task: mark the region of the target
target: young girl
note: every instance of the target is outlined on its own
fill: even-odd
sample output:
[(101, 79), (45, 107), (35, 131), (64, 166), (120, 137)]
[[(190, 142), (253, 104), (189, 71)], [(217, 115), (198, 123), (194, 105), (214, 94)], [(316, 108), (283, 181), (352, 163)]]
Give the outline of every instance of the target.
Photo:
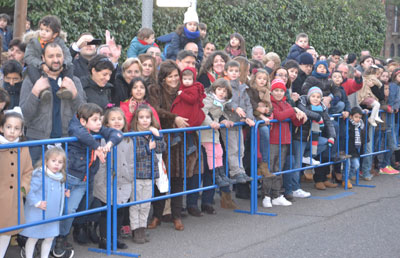
[(357, 100), (359, 104), (373, 109), (368, 120), (372, 127), (376, 127), (378, 123), (383, 123), (383, 120), (379, 117), (379, 113), (380, 105), (379, 100), (382, 96), (381, 92), (378, 89), (382, 87), (382, 83), (378, 80), (377, 75), (379, 69), (376, 65), (372, 65), (368, 68), (367, 68), (363, 75), (363, 86), (358, 92), (357, 96)]
[(159, 118), (157, 113), (154, 108), (150, 106), (146, 100), (147, 94), (147, 88), (145, 85), (145, 81), (142, 77), (138, 77), (133, 79), (131, 83), (132, 84), (131, 93), (130, 91), (131, 96), (132, 97), (123, 102), (120, 102), (120, 107), (124, 113), (126, 120), (127, 130), (129, 131), (130, 130), (130, 126), (133, 116), (136, 111), (137, 108), (142, 104), (148, 104), (152, 110), (155, 117), (158, 122)]
[[(163, 153), (166, 149), (166, 145), (161, 134), (158, 130), (160, 127), (154, 115), (152, 110), (148, 105), (142, 104), (137, 108), (131, 127), (133, 131), (149, 131), (153, 134), (151, 135), (140, 136), (136, 137), (136, 162), (135, 167), (136, 173), (136, 189), (132, 192), (130, 200), (135, 201), (150, 199), (152, 195), (152, 178), (155, 179), (159, 177), (158, 165), (158, 160), (156, 155), (153, 156), (153, 165), (152, 162), (152, 149), (156, 153)], [(146, 202), (138, 205), (134, 205), (129, 207), (131, 228), (133, 231), (134, 237), (133, 242), (142, 244), (146, 242), (145, 234), (145, 230), (150, 209), (150, 202)], [(152, 166), (154, 170), (154, 174), (152, 174)]]
[[(64, 206), (64, 196), (69, 197), (69, 190), (65, 190), (65, 180), (66, 156), (64, 150), (60, 147), (54, 145), (51, 149), (49, 145), (49, 149), (45, 152), (45, 162), (44, 166), (45, 172), (45, 184), (42, 186), (43, 174), (41, 159), (36, 166), (32, 174), (31, 186), (31, 190), (26, 198), (25, 209), (25, 213), (26, 223), (29, 223), (42, 220), (42, 214), (45, 210), (45, 219), (55, 218), (62, 215)], [(48, 257), (54, 237), (59, 235), (59, 221), (43, 224), (36, 226), (25, 228), (20, 234), (28, 238), (25, 244), (25, 252), (26, 258), (32, 258), (36, 243), (40, 239), (44, 239), (41, 245), (41, 257)], [(42, 199), (43, 189), (45, 190), (44, 199)]]
[[(119, 204), (126, 203), (130, 198), (133, 186), (133, 161), (132, 157), (133, 149), (133, 145), (129, 137), (125, 137), (118, 146), (117, 151), (117, 167), (118, 171), (117, 176), (117, 203)], [(107, 163), (101, 163), (94, 180), (94, 186), (93, 195), (101, 201), (102, 206), (106, 205), (107, 201), (107, 191), (106, 187), (107, 181)], [(115, 129), (126, 132), (126, 119), (122, 110), (117, 107), (113, 107), (106, 110), (103, 120), (103, 125)], [(100, 237), (99, 248), (106, 249), (106, 230), (107, 216), (106, 211), (103, 211), (99, 220)], [(121, 228), (123, 213), (124, 215), (124, 208), (122, 208), (117, 210), (117, 229)], [(117, 238), (117, 249), (126, 249), (128, 246)]]
[(169, 59), (176, 60), (177, 55), (179, 51), (184, 49), (185, 45), (190, 42), (194, 42), (198, 47), (198, 54), (197, 58), (200, 62), (203, 57), (203, 48), (202, 46), (200, 32), (198, 28), (199, 20), (198, 16), (196, 12), (193, 8), (189, 7), (187, 11), (184, 16), (184, 24), (179, 26), (174, 34), (173, 32), (172, 38), (167, 50), (166, 58)]
[(263, 69), (253, 69), (251, 78), (250, 83), (250, 88), (246, 90), (248, 94), (253, 107), (253, 111), (254, 115), (257, 119), (261, 119), (265, 121), (265, 124), (261, 124), (259, 127), (259, 134), (260, 136), (259, 147), (261, 154), (262, 160), (259, 164), (258, 169), (258, 175), (271, 176), (268, 166), (268, 156), (269, 134), (269, 129), (268, 127), (270, 119), (272, 119), (271, 115), (272, 111), (272, 106), (270, 98), (270, 82), (269, 75), (267, 71)]
[(230, 40), (228, 44), (225, 48), (225, 52), (232, 58), (236, 57), (237, 56), (242, 56), (246, 57), (247, 56), (246, 51), (245, 41), (242, 35), (238, 33), (234, 33), (230, 35)]
[[(20, 163), (18, 163), (18, 149), (0, 149), (0, 164), (2, 164), (2, 168), (0, 171), (0, 175), (2, 179), (0, 182), (1, 195), (0, 196), (0, 207), (2, 207), (2, 215), (0, 219), (0, 228), (4, 228), (14, 226), (20, 224), (24, 224), (24, 215), (23, 198), (29, 192), (31, 177), (33, 169), (28, 147), (22, 147), (20, 150)], [(0, 125), (0, 144), (15, 143), (20, 141), (24, 130), (24, 122), (21, 114), (16, 112), (9, 111), (1, 118)], [(0, 257), (3, 258), (7, 250), (11, 236), (16, 234), (23, 230), (15, 230), (0, 234)], [(18, 194), (19, 190), (20, 203), (20, 207), (18, 207)], [(18, 178), (20, 178), (20, 189), (18, 189)], [(18, 212), (19, 210), (20, 220), (18, 224)]]

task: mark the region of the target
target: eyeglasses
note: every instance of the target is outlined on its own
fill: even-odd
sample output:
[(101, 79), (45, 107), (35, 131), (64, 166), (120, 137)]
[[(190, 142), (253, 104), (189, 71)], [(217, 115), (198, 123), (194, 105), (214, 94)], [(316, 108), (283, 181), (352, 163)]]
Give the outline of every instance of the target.
[(276, 75), (277, 77), (281, 77), (288, 78), (288, 74), (283, 74), (277, 73)]

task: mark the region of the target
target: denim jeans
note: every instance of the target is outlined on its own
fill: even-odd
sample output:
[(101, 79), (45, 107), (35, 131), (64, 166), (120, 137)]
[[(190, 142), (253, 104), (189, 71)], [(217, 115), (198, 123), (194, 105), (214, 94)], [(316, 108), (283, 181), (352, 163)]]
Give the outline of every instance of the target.
[[(370, 170), (371, 172), (372, 164), (372, 156), (366, 156), (368, 157), (364, 157), (362, 161), (361, 170), (363, 173), (363, 177), (370, 177), (371, 175)], [(369, 140), (366, 145), (364, 150), (364, 154), (368, 154), (372, 152), (373, 139), (372, 135), (374, 134), (374, 127), (370, 126), (368, 126), (368, 134), (370, 139)]]
[(330, 107), (328, 111), (329, 114), (335, 114), (343, 112), (343, 111), (345, 107), (345, 106), (344, 102), (340, 101), (335, 105)]
[[(309, 153), (310, 147), (310, 142), (301, 142), (297, 140), (293, 140), (292, 151), (294, 158), (292, 168), (300, 168), (302, 163), (302, 158), (305, 154)], [(300, 171), (295, 171), (297, 172), (287, 173), (283, 174), (283, 185), (285, 189), (285, 194), (292, 194), (293, 191), (300, 189)], [(318, 155), (327, 149), (327, 138), (320, 136), (318, 140), (317, 155)], [(288, 159), (285, 164), (285, 170), (289, 170), (290, 166)]]
[(257, 130), (259, 130), (260, 140), (259, 144), (259, 148), (261, 153), (263, 163), (264, 162), (269, 162), (268, 155), (269, 145), (270, 135), (270, 131), (268, 127), (266, 126), (262, 126)]
[(356, 177), (357, 172), (360, 166), (360, 158), (358, 157), (354, 157), (349, 160), (350, 164), (349, 169), (349, 178)]
[[(66, 206), (67, 210), (63, 212), (66, 215), (75, 213), (86, 191), (86, 183), (88, 182), (82, 181), (82, 180), (71, 175), (67, 174), (67, 179), (66, 183), (68, 188), (70, 191), (70, 197), (66, 199)], [(60, 234), (61, 236), (65, 236), (69, 234), (74, 218), (68, 218), (70, 219), (62, 220), (60, 223)]]
[(378, 131), (375, 135), (375, 145), (374, 143), (375, 148), (374, 151), (388, 149), (389, 151), (383, 154), (378, 156), (379, 163), (378, 167), (383, 168), (391, 165), (391, 158), (393, 153), (397, 146), (397, 139), (395, 131), (392, 125), (393, 120), (389, 120), (394, 118), (391, 118), (393, 117), (389, 115), (387, 120), (386, 129), (385, 131), (380, 133), (380, 135)]

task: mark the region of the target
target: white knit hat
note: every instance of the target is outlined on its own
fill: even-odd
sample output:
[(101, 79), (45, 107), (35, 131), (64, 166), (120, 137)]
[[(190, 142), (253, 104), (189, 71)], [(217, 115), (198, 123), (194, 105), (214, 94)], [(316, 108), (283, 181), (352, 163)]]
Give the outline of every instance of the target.
[(184, 21), (183, 23), (185, 24), (189, 22), (194, 22), (192, 21), (199, 23), (199, 19), (197, 13), (193, 8), (189, 7), (187, 11), (185, 12), (184, 17)]

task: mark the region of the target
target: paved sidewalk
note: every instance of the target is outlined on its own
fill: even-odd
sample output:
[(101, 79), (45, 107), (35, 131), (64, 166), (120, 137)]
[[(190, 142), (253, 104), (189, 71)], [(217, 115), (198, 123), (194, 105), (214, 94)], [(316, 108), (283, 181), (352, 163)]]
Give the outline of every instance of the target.
[[(370, 182), (361, 181), (362, 184), (374, 184), (376, 188), (355, 187), (345, 192), (343, 188), (329, 189), (325, 191), (314, 190), (312, 183), (304, 183), (303, 188), (312, 193), (313, 197), (306, 199), (298, 199), (289, 207), (274, 207), (270, 209), (261, 208), (261, 201), (259, 210), (263, 212), (273, 212), (279, 215), (275, 217), (257, 215), (253, 216), (220, 209), (219, 204), (219, 199), (216, 200), (217, 215), (205, 215), (200, 218), (188, 217), (184, 219), (185, 231), (179, 232), (174, 230), (172, 223), (164, 223), (155, 230), (149, 230), (151, 242), (143, 245), (134, 244), (130, 239), (125, 240), (129, 247), (126, 252), (141, 254), (143, 258), (218, 257), (230, 258), (239, 257), (314, 257), (364, 257), (400, 257), (400, 246), (398, 242), (400, 229), (400, 176), (382, 175), (375, 178)], [(89, 252), (87, 248), (92, 246), (79, 246), (75, 244), (76, 257), (92, 258), (107, 257), (101, 254)], [(6, 257), (12, 258), (19, 257), (18, 253), (19, 249), (15, 247), (11, 247)], [(248, 209), (249, 201), (237, 200), (238, 204), (244, 209)]]

